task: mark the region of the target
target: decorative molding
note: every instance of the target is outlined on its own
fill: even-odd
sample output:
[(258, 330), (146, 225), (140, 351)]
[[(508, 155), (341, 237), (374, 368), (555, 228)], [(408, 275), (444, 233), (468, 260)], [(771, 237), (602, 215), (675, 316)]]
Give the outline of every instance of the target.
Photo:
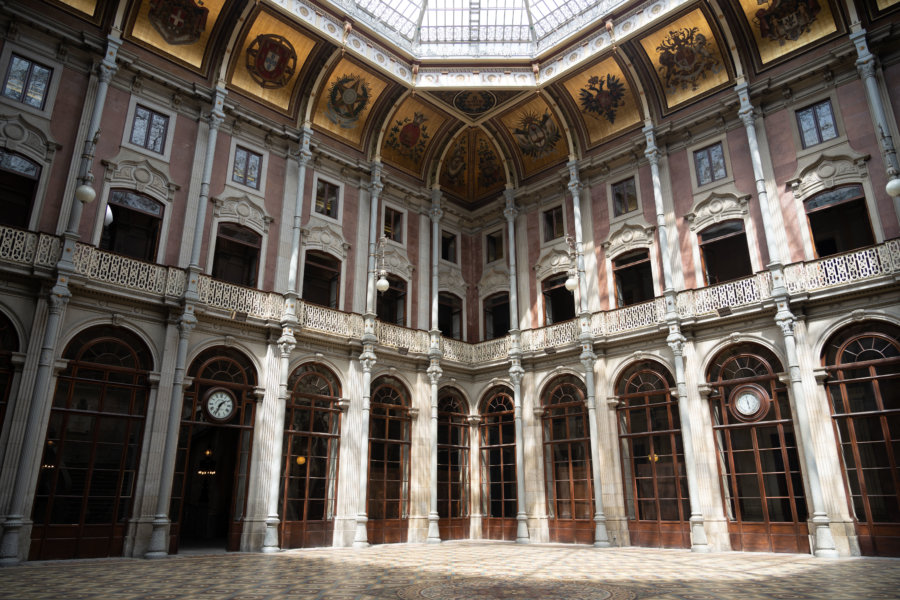
[(803, 160), (798, 165), (798, 174), (796, 178), (788, 180), (787, 184), (796, 198), (802, 201), (819, 192), (845, 184), (859, 183), (868, 178), (867, 162), (871, 155), (857, 153), (847, 147), (842, 154), (825, 154), (819, 155), (812, 161), (803, 166)]
[(350, 245), (344, 238), (340, 227), (336, 224), (317, 219), (315, 222), (311, 220), (309, 226), (301, 230), (303, 246), (308, 250), (319, 250), (332, 255), (342, 260), (346, 259)]
[(618, 254), (631, 250), (642, 248), (649, 248), (654, 242), (655, 226), (628, 223), (624, 223), (615, 230), (611, 232), (607, 239), (602, 245), (607, 254), (610, 258)]
[(685, 215), (685, 219), (689, 222), (691, 231), (699, 231), (713, 224), (729, 220), (738, 219), (743, 220), (749, 211), (749, 205), (750, 195), (738, 196), (734, 194), (711, 193), (695, 203), (691, 211)]
[(478, 284), (479, 297), (484, 298), (498, 292), (508, 292), (510, 283), (509, 271), (505, 264), (500, 265), (494, 265), (485, 269)]
[(151, 164), (149, 160), (143, 158), (136, 160), (125, 159), (114, 161), (101, 161), (106, 168), (104, 179), (111, 188), (125, 188), (134, 190), (163, 202), (170, 203), (174, 200), (174, 192), (181, 187), (173, 182), (166, 171)]
[(243, 226), (253, 229), (262, 234), (267, 234), (269, 225), (275, 220), (266, 214), (263, 208), (259, 207), (256, 202), (247, 195), (237, 197), (230, 197), (223, 199), (213, 197), (214, 209), (214, 215), (221, 221), (237, 222)]
[(0, 114), (0, 148), (13, 152), (19, 153), (46, 165), (52, 161), (55, 151), (63, 147), (53, 140), (49, 132), (49, 128), (46, 130), (31, 123), (20, 114)]
[(567, 272), (573, 266), (564, 241), (560, 242), (542, 250), (538, 260), (533, 268), (535, 272), (537, 281), (541, 281), (552, 274), (563, 272)]
[(451, 291), (456, 295), (464, 298), (469, 286), (465, 281), (461, 273), (461, 268), (457, 265), (450, 265), (442, 263), (438, 266), (439, 287), (439, 291)]
[(391, 273), (402, 277), (411, 282), (415, 267), (410, 262), (405, 248), (395, 243), (386, 243), (384, 249), (384, 263), (387, 270)]

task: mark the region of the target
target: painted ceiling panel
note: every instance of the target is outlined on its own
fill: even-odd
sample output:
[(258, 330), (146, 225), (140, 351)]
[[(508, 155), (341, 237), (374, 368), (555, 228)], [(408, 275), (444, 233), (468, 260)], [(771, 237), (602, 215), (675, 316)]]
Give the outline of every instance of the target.
[(140, 4), (130, 32), (131, 36), (147, 45), (152, 49), (174, 57), (198, 70), (202, 69), (207, 48), (219, 17), (227, 0), (203, 0), (201, 4), (191, 0), (143, 0)]
[(98, 0), (57, 0), (58, 2), (86, 15), (90, 17), (94, 16), (98, 4)]
[(563, 85), (572, 101), (577, 108), (587, 134), (587, 146), (593, 146), (604, 140), (641, 122), (642, 118), (637, 102), (634, 87), (614, 57), (610, 56), (604, 60), (586, 68), (564, 81)]
[(837, 31), (829, 0), (740, 0), (741, 8), (754, 38), (761, 62), (764, 65)]
[(313, 117), (313, 125), (361, 149), (361, 145), (372, 108), (387, 86), (387, 81), (345, 57), (340, 60), (332, 71), (326, 83), (320, 91)]
[(527, 178), (545, 168), (565, 160), (568, 155), (567, 143), (561, 126), (545, 99), (536, 95), (533, 99), (503, 114), (499, 119), (512, 141), (522, 168), (523, 177)]
[(695, 9), (678, 19), (640, 39), (640, 44), (653, 71), (667, 107), (672, 108), (699, 97), (729, 81), (729, 75), (718, 42), (706, 17), (701, 9)]
[(452, 142), (442, 164), (440, 180), (441, 189), (447, 192), (450, 197), (469, 207), (476, 207), (496, 197), (505, 187), (506, 180), (501, 155), (491, 139), (483, 129), (473, 127), (465, 130)]
[(285, 111), (289, 110), (299, 76), (303, 66), (315, 46), (315, 41), (304, 35), (276, 16), (266, 11), (257, 12), (255, 20), (240, 45), (241, 50), (233, 55), (229, 83), (239, 89), (261, 100)]
[(435, 135), (447, 121), (447, 116), (413, 96), (408, 96), (389, 119), (381, 151), (385, 162), (398, 167), (416, 176), (420, 176), (424, 165), (424, 159), (433, 144)]

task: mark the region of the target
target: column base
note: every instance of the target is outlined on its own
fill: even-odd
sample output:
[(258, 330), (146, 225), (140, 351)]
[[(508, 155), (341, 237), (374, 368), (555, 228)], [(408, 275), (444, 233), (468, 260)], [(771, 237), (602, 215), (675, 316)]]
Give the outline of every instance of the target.
[(428, 530), (426, 543), (433, 544), (437, 544), (441, 543), (439, 528), (439, 518), (437, 514), (431, 513), (428, 518)]
[(366, 548), (370, 545), (367, 539), (367, 527), (366, 529), (367, 517), (364, 515), (358, 515), (356, 521), (355, 535), (353, 543), (353, 548)]
[(707, 553), (711, 552), (711, 548), (708, 542), (702, 516), (692, 516), (690, 520), (691, 546), (691, 552), (700, 553)]
[(18, 553), (19, 547), (20, 531), (24, 524), (22, 519), (22, 515), (10, 515), (6, 521), (2, 523), (2, 538), (0, 538), (0, 567), (13, 566), (20, 564)]
[(530, 543), (526, 514), (520, 512), (517, 516), (517, 528), (516, 543), (521, 544), (526, 544)]
[(814, 529), (814, 548), (813, 552), (814, 556), (821, 558), (838, 558), (839, 556), (830, 527), (830, 521), (826, 514), (818, 513), (813, 516), (812, 522)]
[(595, 529), (595, 540), (592, 546), (599, 548), (603, 548), (610, 547), (609, 535), (607, 530), (605, 516), (599, 513), (594, 515)]
[(145, 559), (155, 559), (168, 557), (168, 533), (169, 519), (164, 515), (157, 515), (154, 519), (152, 526), (152, 530), (147, 552), (143, 555)]
[(275, 553), (281, 550), (278, 544), (278, 525), (280, 524), (280, 520), (275, 516), (270, 516), (266, 518), (266, 528), (264, 536), (263, 546), (260, 551), (263, 553)]

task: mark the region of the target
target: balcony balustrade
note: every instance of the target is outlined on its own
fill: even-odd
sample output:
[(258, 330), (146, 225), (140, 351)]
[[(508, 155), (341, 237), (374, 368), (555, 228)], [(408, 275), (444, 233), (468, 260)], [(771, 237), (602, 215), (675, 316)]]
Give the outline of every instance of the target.
[[(900, 271), (900, 238), (876, 246), (825, 258), (786, 266), (784, 272), (788, 292), (793, 296), (857, 285), (861, 282), (876, 284), (897, 282)], [(171, 299), (180, 298), (185, 292), (187, 272), (183, 269), (158, 265), (107, 252), (86, 244), (77, 243), (73, 258), (76, 274), (83, 277), (82, 285), (105, 285)], [(679, 292), (675, 301), (680, 318), (707, 317), (723, 310), (757, 306), (772, 296), (771, 273), (763, 272), (722, 284)], [(206, 306), (242, 314), (255, 319), (281, 321), (285, 298), (280, 294), (232, 284), (201, 275), (198, 281), (199, 300)], [(52, 268), (59, 262), (63, 240), (56, 236), (0, 226), (0, 263), (36, 268)], [(596, 337), (636, 331), (657, 326), (665, 321), (665, 301), (660, 297), (646, 303), (590, 314), (590, 331)], [(301, 302), (297, 308), (301, 330), (354, 339), (362, 338), (364, 318), (360, 315)], [(447, 338), (440, 339), (444, 360), (472, 366), (507, 359), (511, 338), (507, 336), (474, 344)], [(521, 332), (521, 348), (525, 353), (578, 345), (580, 329), (579, 320), (573, 320)], [(380, 345), (416, 354), (427, 354), (430, 342), (428, 332), (376, 321), (376, 335)]]

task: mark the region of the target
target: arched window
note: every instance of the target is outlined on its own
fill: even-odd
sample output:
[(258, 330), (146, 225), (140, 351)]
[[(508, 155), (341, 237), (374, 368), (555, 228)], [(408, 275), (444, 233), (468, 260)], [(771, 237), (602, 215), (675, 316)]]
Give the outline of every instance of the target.
[(339, 307), (341, 261), (326, 253), (317, 251), (308, 251), (306, 255), (303, 280), (302, 297), (307, 302), (335, 309)]
[(585, 400), (587, 393), (582, 381), (570, 374), (555, 378), (547, 385), (541, 397), (543, 412), (542, 422), (548, 517), (550, 521), (550, 540), (554, 542), (592, 543), (594, 534), (591, 457), (588, 418)]
[(389, 287), (384, 293), (379, 293), (376, 302), (376, 315), (378, 319), (384, 322), (404, 326), (406, 323), (407, 281), (390, 274), (386, 276), (389, 283)]
[(449, 338), (458, 339), (462, 339), (462, 300), (454, 294), (446, 292), (439, 292), (438, 299), (438, 326), (443, 336)]
[(484, 336), (485, 340), (496, 339), (507, 335), (510, 328), (510, 311), (509, 294), (506, 292), (500, 292), (485, 298), (483, 302)]
[(856, 529), (861, 552), (868, 555), (900, 556), (900, 423), (900, 327), (882, 323), (861, 323), (849, 327), (832, 337), (824, 349), (822, 359), (828, 373), (827, 388), (852, 510), (856, 519)]
[(443, 388), (438, 399), (438, 505), (440, 536), (442, 540), (469, 538), (469, 452), (469, 429), (467, 404), (459, 391), (451, 388)]
[(255, 391), (258, 379), (255, 368), (246, 355), (234, 348), (219, 346), (202, 351), (191, 363), (187, 372), (193, 383), (185, 390), (171, 503), (170, 551), (194, 545), (224, 548), (231, 551), (239, 550), (246, 504), (256, 403)]
[(113, 190), (108, 199), (100, 243), (100, 248), (144, 261), (155, 262), (156, 258), (163, 214), (163, 205), (150, 197), (128, 190)]
[(250, 287), (256, 287), (259, 266), (261, 243), (261, 236), (247, 227), (231, 223), (224, 222), (219, 224), (212, 270), (211, 274), (213, 278), (239, 285)]
[(782, 365), (770, 350), (755, 344), (742, 344), (725, 349), (716, 356), (708, 370), (707, 380), (712, 388), (710, 399), (714, 429), (719, 452), (719, 465), (733, 550), (781, 552), (809, 552), (809, 534), (806, 521), (808, 517), (799, 458), (787, 389), (778, 376)]
[(690, 532), (689, 527), (690, 509), (677, 400), (671, 392), (676, 383), (667, 369), (655, 361), (641, 361), (630, 366), (619, 378), (616, 388), (618, 401), (617, 412), (629, 532), (632, 545), (656, 547), (690, 547)]
[(283, 447), (282, 502), (281, 508), (282, 524), (282, 548), (329, 546), (332, 542), (337, 485), (341, 416), (340, 404), (341, 386), (335, 374), (324, 365), (308, 363), (297, 368), (287, 380), (291, 395), (287, 404)]
[(516, 472), (516, 446), (513, 391), (504, 386), (494, 386), (486, 392), (479, 429), (480, 441), (481, 492), (483, 537), (488, 539), (516, 540), (517, 489)]
[(41, 168), (39, 164), (21, 155), (0, 149), (0, 199), (0, 225), (21, 228), (28, 228), (40, 176)]
[(30, 553), (31, 560), (117, 556), (122, 554), (128, 521), (131, 513), (150, 388), (148, 376), (153, 364), (150, 353), (143, 341), (127, 329), (106, 325), (81, 331), (68, 345), (63, 355), (69, 364), (57, 379), (32, 511), (33, 526)]
[(574, 295), (565, 286), (565, 282), (568, 276), (565, 272), (548, 277), (541, 283), (544, 305), (544, 325), (550, 325), (575, 318), (575, 310)]
[(805, 201), (804, 205), (817, 257), (824, 257), (872, 245), (875, 243), (862, 185), (850, 185), (821, 192)]
[(373, 543), (407, 542), (410, 493), (410, 474), (411, 418), (409, 412), (409, 393), (401, 381), (391, 376), (383, 376), (373, 381), (370, 410), (368, 499), (367, 506), (368, 521), (367, 525), (368, 541)]
[(737, 220), (732, 220), (712, 225), (704, 229), (698, 234), (700, 250), (707, 284), (712, 285), (748, 276), (753, 273), (743, 221)]
[(641, 249), (618, 256), (611, 261), (615, 284), (616, 294), (616, 306), (623, 307), (654, 299), (653, 281), (649, 250)]
[(0, 311), (0, 431), (2, 431), (12, 386), (12, 382), (14, 373), (14, 367), (12, 363), (12, 353), (19, 351), (19, 343), (18, 336), (13, 325), (7, 317)]

